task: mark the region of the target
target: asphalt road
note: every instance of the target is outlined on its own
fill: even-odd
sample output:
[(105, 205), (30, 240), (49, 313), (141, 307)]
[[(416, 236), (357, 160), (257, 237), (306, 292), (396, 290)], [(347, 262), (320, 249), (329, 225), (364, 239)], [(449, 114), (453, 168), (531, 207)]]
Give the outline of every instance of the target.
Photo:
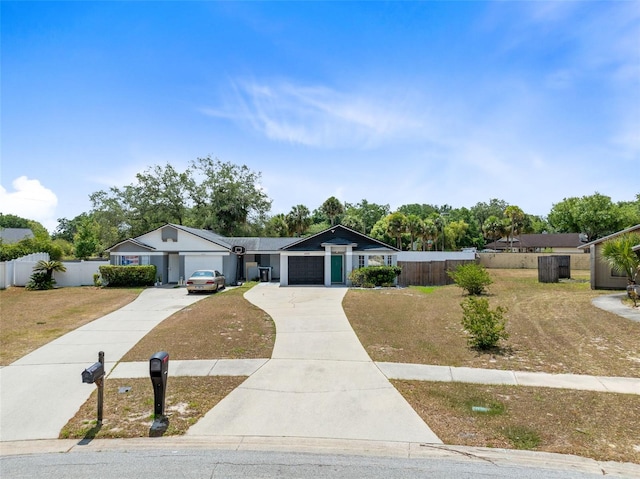
[(568, 469), (550, 469), (513, 464), (495, 464), (489, 461), (456, 460), (437, 458), (422, 458), (418, 459), (335, 455), (320, 455), (304, 453), (261, 452), (220, 450), (178, 450), (134, 451), (78, 452), (8, 456), (0, 457), (0, 475), (5, 479), (60, 478), (73, 479), (77, 478), (116, 479), (126, 478), (147, 479), (171, 478), (200, 479), (237, 478), (365, 478), (369, 479), (424, 478), (460, 479), (484, 477), (491, 478), (546, 479), (601, 478), (602, 474), (587, 473)]

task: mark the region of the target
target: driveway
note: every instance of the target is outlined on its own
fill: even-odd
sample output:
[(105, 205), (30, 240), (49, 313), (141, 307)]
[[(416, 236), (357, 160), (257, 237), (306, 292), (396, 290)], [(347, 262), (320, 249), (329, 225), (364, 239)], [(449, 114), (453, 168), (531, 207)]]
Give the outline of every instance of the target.
[(410, 406), (371, 360), (352, 329), (341, 306), (347, 288), (304, 287), (282, 287), (267, 283), (261, 283), (244, 294), (246, 299), (268, 313), (275, 322), (277, 335), (272, 358), (187, 431), (189, 436), (256, 436), (321, 438), (442, 443), (439, 439)]

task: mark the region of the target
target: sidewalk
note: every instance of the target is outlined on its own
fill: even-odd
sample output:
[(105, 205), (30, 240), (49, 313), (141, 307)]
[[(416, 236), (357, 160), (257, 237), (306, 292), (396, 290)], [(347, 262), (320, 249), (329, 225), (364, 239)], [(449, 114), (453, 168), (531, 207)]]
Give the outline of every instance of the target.
[(98, 360), (99, 350), (105, 351), (105, 371), (107, 375), (125, 353), (158, 324), (169, 316), (204, 297), (200, 295), (187, 295), (185, 288), (145, 289), (138, 298), (126, 306), (60, 337), (9, 365), (0, 369), (0, 441), (57, 438), (61, 429), (89, 397), (96, 386), (81, 383), (81, 374), (84, 369)]
[[(398, 363), (378, 362), (374, 363), (387, 379), (445, 382), (460, 382), (482, 384), (542, 387), (640, 395), (640, 378), (622, 377), (610, 377), (586, 375), (562, 374), (505, 370)], [(217, 360), (170, 361), (170, 376), (251, 376), (269, 361), (268, 359), (247, 359), (241, 360), (221, 359)], [(148, 378), (148, 362), (128, 362), (118, 364), (108, 378)]]

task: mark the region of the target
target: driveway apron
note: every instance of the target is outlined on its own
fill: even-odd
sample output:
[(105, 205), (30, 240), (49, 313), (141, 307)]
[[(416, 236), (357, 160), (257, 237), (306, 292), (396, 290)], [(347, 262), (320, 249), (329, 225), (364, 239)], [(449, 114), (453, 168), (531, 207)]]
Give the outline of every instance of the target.
[[(187, 295), (185, 288), (151, 288), (144, 291), (129, 305), (81, 327), (24, 356), (10, 365), (0, 369), (0, 441), (57, 438), (61, 429), (75, 414), (96, 387), (81, 382), (81, 371), (98, 360), (98, 351), (105, 351), (105, 373), (108, 374), (120, 358), (153, 328), (167, 317), (204, 297), (200, 295)], [(149, 356), (156, 352), (150, 351)]]
[(190, 428), (187, 434), (194, 436), (258, 436), (324, 438), (441, 443), (439, 439), (416, 413), (371, 360), (352, 329), (341, 306), (347, 288), (303, 287), (282, 287), (267, 283), (261, 283), (244, 294), (245, 298), (268, 313), (274, 319), (277, 334), (272, 358), (261, 368), (205, 415), (200, 421)]

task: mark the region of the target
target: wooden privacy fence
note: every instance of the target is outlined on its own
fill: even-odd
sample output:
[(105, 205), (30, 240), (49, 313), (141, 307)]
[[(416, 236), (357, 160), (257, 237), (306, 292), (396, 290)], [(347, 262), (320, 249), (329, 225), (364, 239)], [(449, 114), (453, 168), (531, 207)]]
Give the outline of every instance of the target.
[(453, 284), (453, 280), (448, 276), (447, 271), (456, 269), (459, 265), (471, 263), (476, 263), (472, 260), (447, 260), (443, 261), (415, 262), (407, 262), (399, 261), (398, 265), (403, 269), (398, 278), (398, 285), (403, 286), (437, 286)]

